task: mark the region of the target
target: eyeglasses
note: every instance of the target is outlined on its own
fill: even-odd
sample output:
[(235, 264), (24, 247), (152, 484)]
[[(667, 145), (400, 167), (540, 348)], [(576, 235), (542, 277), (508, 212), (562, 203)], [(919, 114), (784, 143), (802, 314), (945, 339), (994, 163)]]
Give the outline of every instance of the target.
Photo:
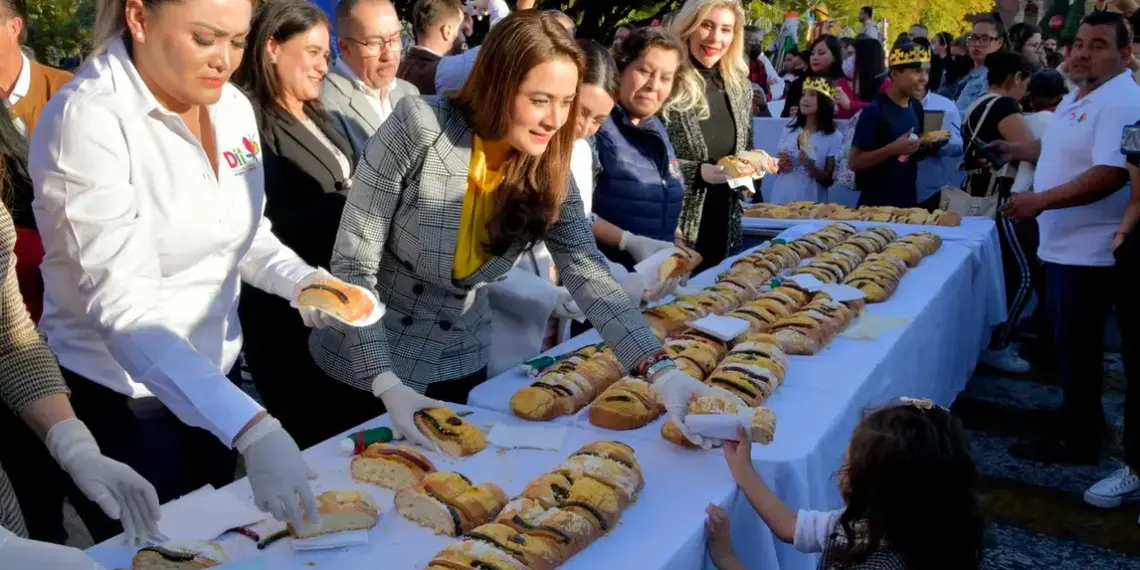
[(349, 37), (343, 38), (361, 47), (362, 51), (368, 55), (376, 55), (384, 51), (392, 50), (393, 51), (400, 51), (402, 48), (402, 39), (400, 35), (394, 35), (386, 38), (373, 38), (363, 41)]
[(986, 35), (968, 34), (966, 37), (966, 43), (970, 44), (987, 45), (1001, 38), (996, 36)]

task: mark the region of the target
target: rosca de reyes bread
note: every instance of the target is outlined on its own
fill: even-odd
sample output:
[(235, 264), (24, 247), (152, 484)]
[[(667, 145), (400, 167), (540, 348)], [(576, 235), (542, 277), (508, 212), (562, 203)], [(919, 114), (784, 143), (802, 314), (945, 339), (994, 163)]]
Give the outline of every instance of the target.
[(435, 465), (423, 455), (411, 447), (384, 443), (375, 443), (364, 449), (362, 453), (353, 458), (350, 464), (350, 471), (353, 478), (358, 481), (368, 483), (395, 490), (416, 485), (429, 473), (436, 471)]
[(751, 217), (782, 219), (819, 219), (884, 222), (944, 226), (957, 226), (961, 224), (961, 216), (955, 213), (938, 210), (931, 212), (921, 208), (899, 208), (887, 206), (864, 206), (857, 208), (851, 208), (837, 204), (818, 204), (811, 202), (797, 202), (779, 205), (771, 204), (757, 204), (749, 206), (744, 210), (744, 216)]
[(316, 497), (320, 518), (320, 525), (306, 525), (299, 529), (290, 524), (288, 528), (293, 536), (299, 538), (307, 538), (332, 533), (353, 530), (364, 530), (372, 528), (378, 521), (379, 509), (371, 495), (358, 491), (327, 491)]
[(468, 531), (458, 540), (448, 545), (427, 564), (427, 570), (551, 570), (563, 564), (617, 524), (623, 511), (636, 499), (643, 485), (641, 471), (631, 448), (618, 442), (600, 441), (585, 445), (553, 471), (533, 480), (520, 496), (507, 503), (493, 520)]
[(301, 306), (314, 307), (330, 313), (349, 323), (358, 321), (368, 316), (373, 311), (374, 305), (372, 300), (360, 289), (338, 280), (332, 279), (321, 279), (301, 289), (296, 300), (297, 304)]
[(398, 512), (406, 518), (439, 534), (457, 536), (493, 519), (507, 502), (507, 496), (499, 486), (492, 483), (474, 485), (467, 477), (455, 472), (436, 472), (427, 475), (415, 486), (402, 489), (396, 492), (395, 503)]
[(617, 430), (626, 430), (640, 428), (654, 420), (664, 412), (664, 408), (652, 386), (642, 379), (627, 377), (611, 386), (594, 401), (590, 408), (589, 417), (591, 424), (603, 428)]
[(723, 168), (725, 173), (731, 178), (736, 178), (751, 177), (755, 175), (758, 167), (749, 161), (733, 155), (729, 155), (718, 160), (717, 165)]
[[(696, 414), (742, 415), (746, 411), (750, 416), (748, 431), (750, 440), (757, 443), (766, 444), (773, 442), (775, 431), (775, 414), (770, 409), (762, 407), (752, 408), (739, 398), (727, 392), (722, 395), (710, 395), (694, 397), (689, 406), (689, 414)], [(696, 447), (684, 436), (678, 426), (668, 419), (662, 426), (661, 434), (664, 439), (679, 446), (690, 448)]]
[(444, 454), (455, 457), (472, 455), (484, 449), (487, 444), (485, 435), (481, 429), (460, 417), (451, 409), (443, 407), (421, 409), (413, 414), (417, 427), (435, 443)]
[(519, 418), (536, 421), (548, 421), (563, 415), (574, 414), (584, 408), (602, 392), (624, 375), (623, 368), (609, 349), (594, 352), (586, 358), (576, 359), (567, 365), (560, 364), (545, 372), (532, 384), (517, 391), (510, 400), (511, 411)]
[(703, 256), (695, 250), (682, 246), (674, 246), (674, 250), (670, 255), (661, 265), (658, 271), (658, 279), (662, 280), (675, 279), (692, 272), (703, 260)]

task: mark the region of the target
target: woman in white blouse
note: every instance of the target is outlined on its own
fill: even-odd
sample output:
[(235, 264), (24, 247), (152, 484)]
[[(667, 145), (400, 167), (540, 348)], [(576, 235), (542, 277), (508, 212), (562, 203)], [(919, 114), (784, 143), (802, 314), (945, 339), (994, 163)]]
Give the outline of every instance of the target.
[(241, 281), (288, 299), (316, 272), (273, 235), (262, 214), (265, 205), (259, 136), (250, 101), (227, 81), (242, 57), (252, 11), (250, 0), (99, 0), (94, 57), (44, 108), (30, 147), (29, 170), (35, 186), (34, 210), (44, 243), (45, 311), (40, 324), (63, 369), (77, 415), (86, 422), (105, 454), (132, 467), (154, 484), (163, 502), (208, 484), (220, 485), (232, 480), (236, 458), (230, 448), (242, 453), (257, 507), (298, 525), (318, 518), (305, 464), (294, 441), (266, 411), (232, 382), (242, 341), (236, 310)]

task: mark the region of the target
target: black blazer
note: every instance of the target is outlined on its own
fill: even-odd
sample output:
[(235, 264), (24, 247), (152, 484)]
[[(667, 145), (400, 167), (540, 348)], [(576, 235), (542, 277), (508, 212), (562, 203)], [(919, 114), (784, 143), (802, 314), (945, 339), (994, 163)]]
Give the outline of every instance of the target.
[[(273, 231), (284, 244), (293, 249), (307, 264), (328, 268), (351, 178), (344, 177), (341, 166), (325, 145), (300, 122), (254, 106), (260, 130), (265, 177), (266, 216), (272, 224)], [(324, 116), (310, 116), (325, 135), (352, 163), (352, 147)]]

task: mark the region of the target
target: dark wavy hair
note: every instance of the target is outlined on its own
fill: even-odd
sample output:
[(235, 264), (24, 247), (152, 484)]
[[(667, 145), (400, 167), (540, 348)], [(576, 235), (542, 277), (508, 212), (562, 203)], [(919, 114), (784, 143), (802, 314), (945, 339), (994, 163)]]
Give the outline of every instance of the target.
[[(509, 129), (511, 105), (528, 72), (539, 65), (550, 61), (565, 60), (576, 65), (580, 79), (585, 73), (585, 55), (555, 15), (535, 10), (526, 10), (513, 13), (492, 28), (486, 37), (467, 80), (452, 98), (452, 103), (466, 118), (475, 134), (486, 140), (500, 140)], [(503, 255), (516, 244), (528, 249), (544, 238), (557, 220), (561, 206), (569, 194), (569, 164), (574, 137), (573, 118), (578, 116), (578, 104), (575, 98), (567, 115), (570, 119), (554, 135), (541, 156), (529, 156), (513, 150), (500, 169), (503, 179), (497, 191), (502, 196), (497, 203), (495, 215), (489, 223), (486, 251), (493, 255)]]
[[(281, 105), (284, 91), (267, 51), (270, 38), (280, 44), (319, 25), (329, 28), (328, 16), (316, 5), (306, 0), (272, 0), (261, 3), (254, 14), (249, 34), (249, 46), (234, 76), (234, 81), (251, 99), (253, 103), (269, 114), (273, 114), (285, 122), (297, 120)], [(304, 113), (311, 119), (318, 122), (327, 121), (325, 111), (319, 99), (303, 102)], [(262, 129), (265, 135), (269, 129)]]
[(832, 35), (826, 34), (817, 38), (811, 43), (806, 51), (808, 64), (808, 76), (820, 76), (810, 67), (810, 55), (818, 44), (823, 43), (831, 53), (833, 57), (832, 65), (826, 74), (821, 76), (834, 80), (844, 77), (842, 69), (842, 62), (844, 58), (838, 39)]
[(875, 411), (866, 417), (854, 431), (849, 447), (847, 462), (840, 474), (841, 490), (847, 506), (836, 528), (842, 539), (833, 544), (830, 555), (842, 565), (856, 565), (864, 561), (882, 546), (887, 545), (904, 559), (908, 568), (927, 570), (977, 570), (980, 566), (984, 547), (985, 523), (977, 490), (978, 475), (967, 434), (960, 421), (944, 408), (924, 409), (910, 404), (898, 404)]
[(878, 40), (872, 38), (864, 37), (855, 39), (854, 46), (855, 52), (854, 75), (859, 87), (859, 92), (854, 95), (860, 100), (870, 102), (878, 93), (887, 74), (886, 61), (882, 45)]

